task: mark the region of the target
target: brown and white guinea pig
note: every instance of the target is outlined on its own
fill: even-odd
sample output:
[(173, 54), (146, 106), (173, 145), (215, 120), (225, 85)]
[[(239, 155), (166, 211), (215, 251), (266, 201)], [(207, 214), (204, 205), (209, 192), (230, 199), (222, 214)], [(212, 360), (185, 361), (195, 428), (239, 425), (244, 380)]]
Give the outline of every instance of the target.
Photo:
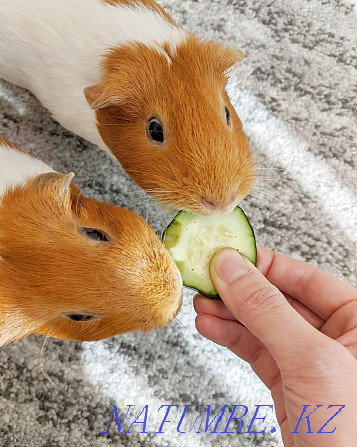
[(173, 210), (181, 209), (206, 215), (229, 212), (249, 192), (255, 177), (251, 152), (241, 122), (232, 106), (225, 89), (231, 67), (242, 58), (242, 51), (226, 48), (221, 44), (201, 40), (193, 34), (181, 28), (158, 4), (150, 0), (0, 0), (0, 77), (32, 91), (58, 122), (71, 131), (96, 144), (113, 155), (140, 187)]
[(19, 150), (0, 137), (0, 345), (19, 339), (30, 334), (44, 334), (63, 339), (95, 340), (138, 329), (144, 331), (163, 326), (174, 318), (181, 305), (181, 279), (178, 269), (151, 228), (138, 216), (128, 210), (86, 198), (75, 185), (71, 184), (73, 174), (64, 175), (54, 172), (49, 166)]

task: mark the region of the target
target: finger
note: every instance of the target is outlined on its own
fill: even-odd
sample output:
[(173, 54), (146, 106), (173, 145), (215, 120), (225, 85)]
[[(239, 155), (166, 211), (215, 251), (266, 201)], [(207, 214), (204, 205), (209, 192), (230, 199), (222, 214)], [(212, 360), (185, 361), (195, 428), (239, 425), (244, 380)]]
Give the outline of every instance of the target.
[(288, 302), (306, 321), (314, 327), (320, 330), (323, 325), (325, 324), (325, 320), (316, 314), (314, 312), (299, 301), (292, 297), (286, 294), (284, 294), (285, 297)]
[[(237, 346), (242, 336), (244, 327), (240, 323), (228, 320), (223, 320), (213, 315), (203, 313), (199, 313), (196, 317), (195, 323), (197, 329), (200, 334), (219, 345), (230, 349)], [(247, 361), (247, 352), (242, 356), (235, 352), (237, 355)], [(258, 339), (259, 346), (263, 346)]]
[(211, 262), (210, 269), (211, 276), (218, 292), (231, 313), (253, 334), (268, 348), (278, 363), (287, 364), (292, 361), (304, 361), (311, 350), (312, 345), (325, 345), (328, 339), (312, 326), (290, 306), (280, 291), (275, 287), (250, 263), (238, 254), (236, 250), (230, 249), (224, 249), (216, 254)]
[[(322, 332), (332, 338), (336, 339), (349, 332), (353, 330), (357, 329), (357, 302), (353, 301), (338, 309), (324, 325), (321, 329)], [(357, 345), (357, 337), (355, 340), (356, 347)]]
[(348, 349), (356, 359), (357, 361), (357, 346), (356, 341), (357, 333), (357, 329), (354, 329), (344, 334), (336, 339), (336, 340)]
[(197, 314), (201, 313), (210, 314), (219, 318), (225, 320), (237, 321), (235, 317), (231, 313), (223, 302), (221, 301), (205, 297), (199, 294), (194, 296), (193, 302), (194, 308)]
[(270, 390), (276, 377), (279, 373), (277, 366), (270, 353), (260, 341), (243, 326), (237, 322), (222, 320), (220, 318), (202, 313), (197, 315), (195, 322), (197, 330), (200, 334), (218, 344), (231, 350), (236, 355), (250, 364), (256, 373)]
[(347, 284), (308, 264), (259, 247), (257, 267), (269, 281), (282, 291), (296, 298), (315, 313), (325, 320), (326, 320), (340, 307), (353, 300), (357, 300), (357, 290)]
[[(213, 315), (224, 320), (237, 321), (236, 317), (233, 316), (226, 306), (222, 301), (214, 300), (203, 296), (197, 293), (194, 298), (193, 303), (196, 313), (204, 313)], [(307, 321), (316, 328), (319, 329), (325, 324), (325, 320), (321, 318), (296, 299), (293, 298), (288, 295), (284, 294), (285, 297), (290, 305)]]
[(322, 327), (321, 332), (336, 340), (343, 345), (357, 358), (357, 302), (353, 301), (338, 309)]

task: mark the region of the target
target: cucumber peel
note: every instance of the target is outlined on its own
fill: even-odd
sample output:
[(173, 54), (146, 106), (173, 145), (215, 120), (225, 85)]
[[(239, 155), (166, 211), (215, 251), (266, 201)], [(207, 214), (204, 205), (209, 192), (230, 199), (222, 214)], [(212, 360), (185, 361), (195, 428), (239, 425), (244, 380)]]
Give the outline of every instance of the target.
[(187, 287), (195, 289), (204, 295), (213, 298), (220, 298), (210, 277), (209, 270), (210, 261), (216, 252), (225, 247), (230, 247), (236, 249), (256, 266), (257, 252), (254, 231), (241, 207), (236, 207), (230, 214), (211, 216), (202, 216), (182, 211), (178, 213), (166, 229), (162, 237), (164, 245), (174, 260), (181, 273), (183, 284)]

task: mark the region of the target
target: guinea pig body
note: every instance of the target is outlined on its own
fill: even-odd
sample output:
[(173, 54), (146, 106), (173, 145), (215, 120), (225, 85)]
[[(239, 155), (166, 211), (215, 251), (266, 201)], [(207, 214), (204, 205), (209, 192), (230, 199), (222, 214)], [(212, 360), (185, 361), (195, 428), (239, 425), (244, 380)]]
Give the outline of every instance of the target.
[(205, 214), (228, 212), (249, 192), (255, 177), (251, 152), (240, 121), (225, 90), (230, 68), (243, 57), (240, 51), (226, 48), (222, 45), (201, 40), (178, 26), (160, 6), (151, 0), (29, 0), (1, 0), (0, 5), (0, 77), (30, 90), (64, 127), (94, 143), (114, 156), (138, 185), (170, 208)]
[(95, 201), (83, 196), (75, 185), (71, 184), (72, 174), (65, 175), (56, 173), (48, 166), (24, 153), (0, 137), (0, 345), (17, 340), (32, 333), (42, 334), (64, 339), (95, 340), (138, 329), (145, 331), (165, 325), (175, 316), (181, 306), (181, 281), (178, 269), (150, 227), (138, 216), (128, 210)]

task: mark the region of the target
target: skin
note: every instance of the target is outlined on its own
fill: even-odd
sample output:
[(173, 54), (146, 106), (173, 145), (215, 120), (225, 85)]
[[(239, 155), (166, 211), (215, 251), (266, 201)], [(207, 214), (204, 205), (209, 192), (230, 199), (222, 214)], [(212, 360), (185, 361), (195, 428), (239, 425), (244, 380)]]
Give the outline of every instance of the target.
[[(204, 336), (218, 344), (225, 347), (250, 364), (252, 368), (272, 393), (277, 419), (281, 429), (283, 441), (286, 447), (299, 446), (319, 447), (354, 446), (357, 438), (357, 290), (343, 282), (306, 263), (259, 248), (257, 268), (232, 249), (225, 249), (216, 254), (211, 263), (210, 270), (213, 281), (223, 301), (211, 300), (200, 295), (195, 295), (194, 306), (197, 313), (196, 322), (197, 330)], [(312, 434), (308, 432), (307, 420), (301, 422), (297, 433), (293, 433), (303, 409), (302, 405), (311, 405), (305, 414), (313, 410), (317, 404), (324, 405), (310, 417)], [(329, 432), (336, 428), (333, 434), (316, 433), (339, 408), (327, 409), (328, 405), (338, 405), (346, 406), (322, 431)]]

